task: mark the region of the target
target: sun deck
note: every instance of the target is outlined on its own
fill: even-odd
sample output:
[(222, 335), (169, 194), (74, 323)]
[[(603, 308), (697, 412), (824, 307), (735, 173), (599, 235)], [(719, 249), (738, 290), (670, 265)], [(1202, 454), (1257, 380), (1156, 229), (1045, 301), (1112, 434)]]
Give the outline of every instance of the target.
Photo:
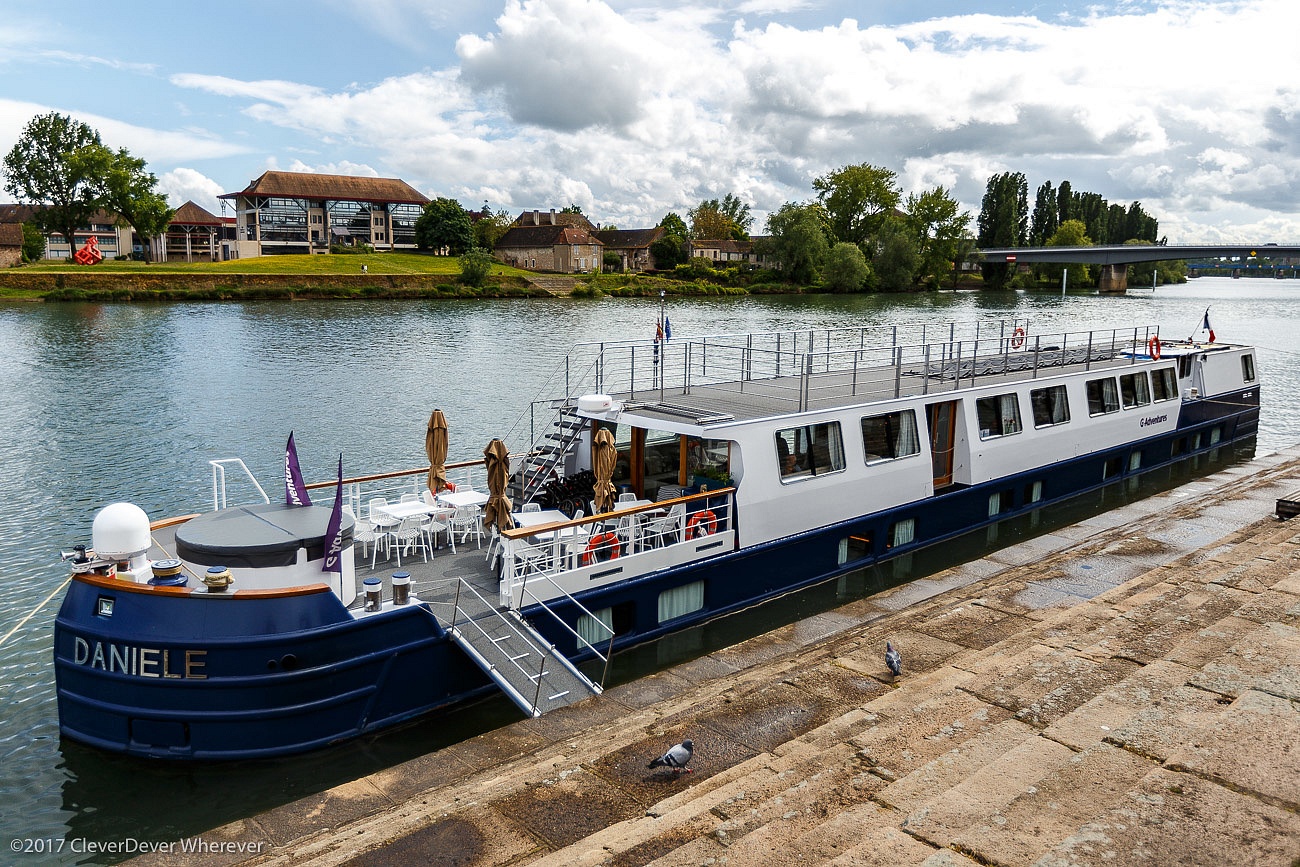
[(1159, 333), (1154, 326), (1102, 331), (1030, 334), (1024, 319), (977, 324), (960, 333), (955, 325), (944, 329), (936, 341), (933, 327), (860, 329), (757, 335), (704, 337), (653, 345), (642, 342), (589, 344), (577, 349), (566, 365), (566, 370), (589, 370), (591, 375), (568, 386), (568, 403), (583, 393), (604, 392), (620, 402), (623, 410), (645, 417), (706, 426), (955, 390), (1006, 381), (1130, 365), (1150, 358), (1151, 339)]

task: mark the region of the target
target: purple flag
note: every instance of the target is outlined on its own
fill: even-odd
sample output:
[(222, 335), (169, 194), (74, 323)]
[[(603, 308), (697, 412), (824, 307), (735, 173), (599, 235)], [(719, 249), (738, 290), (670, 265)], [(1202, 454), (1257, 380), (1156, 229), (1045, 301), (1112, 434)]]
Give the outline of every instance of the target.
[(311, 502), (305, 486), (300, 467), (292, 430), (286, 446), (285, 465), (285, 501), (287, 505), (304, 506), (310, 506)]
[(342, 453), (340, 453), (338, 468), (338, 481), (334, 503), (325, 536), (325, 553), (321, 571), (341, 574), (342, 570), (341, 556), (342, 542), (342, 514), (343, 492)]

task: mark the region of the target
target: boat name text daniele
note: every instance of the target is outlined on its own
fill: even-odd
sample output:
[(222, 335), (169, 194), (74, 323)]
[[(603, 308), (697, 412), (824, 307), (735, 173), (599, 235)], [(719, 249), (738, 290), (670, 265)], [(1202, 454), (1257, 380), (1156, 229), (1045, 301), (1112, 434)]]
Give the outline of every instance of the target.
[[(202, 671), (205, 667), (206, 650), (190, 649), (183, 650), (183, 664), (179, 664), (182, 651), (174, 657), (169, 649), (90, 641), (78, 636), (74, 638), (74, 664), (143, 677), (174, 679), (208, 679)], [(177, 660), (179, 670), (173, 670), (172, 659)]]

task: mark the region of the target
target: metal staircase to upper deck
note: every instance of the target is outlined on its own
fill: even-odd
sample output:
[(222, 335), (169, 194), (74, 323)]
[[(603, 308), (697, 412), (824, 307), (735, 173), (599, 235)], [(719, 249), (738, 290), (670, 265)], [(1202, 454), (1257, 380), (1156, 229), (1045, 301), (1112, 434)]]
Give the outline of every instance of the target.
[(564, 404), (559, 407), (546, 434), (524, 457), (518, 472), (512, 475), (510, 494), (518, 503), (526, 502), (534, 498), (545, 485), (558, 474), (558, 469), (570, 454), (586, 428), (586, 422), (577, 416), (574, 405)]

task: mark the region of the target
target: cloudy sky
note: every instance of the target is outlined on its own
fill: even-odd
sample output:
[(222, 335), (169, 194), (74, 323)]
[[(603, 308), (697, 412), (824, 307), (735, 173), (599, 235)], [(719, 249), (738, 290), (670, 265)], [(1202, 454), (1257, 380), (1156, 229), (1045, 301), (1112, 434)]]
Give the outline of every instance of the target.
[(218, 193), (237, 191), (266, 169), (400, 177), (429, 195), (515, 211), (577, 204), (596, 222), (633, 229), (732, 191), (751, 204), (758, 232), (767, 214), (785, 202), (812, 198), (811, 180), (843, 165), (866, 162), (896, 171), (905, 194), (943, 185), (974, 214), (991, 174), (1022, 171), (1032, 192), (1045, 180), (1099, 193), (1113, 203), (1140, 201), (1172, 243), (1300, 243), (1300, 8), (1291, 0), (1074, 3), (990, 0), (977, 11), (943, 0), (669, 0), (494, 0), (456, 4), (423, 0), (317, 0), (308, 4), (224, 0), (216, 5), (71, 3), (10, 4), (0, 22), (0, 153), (8, 151), (31, 116), (50, 111), (71, 114), (99, 130), (105, 143), (145, 158), (174, 206), (190, 198), (219, 214)]

